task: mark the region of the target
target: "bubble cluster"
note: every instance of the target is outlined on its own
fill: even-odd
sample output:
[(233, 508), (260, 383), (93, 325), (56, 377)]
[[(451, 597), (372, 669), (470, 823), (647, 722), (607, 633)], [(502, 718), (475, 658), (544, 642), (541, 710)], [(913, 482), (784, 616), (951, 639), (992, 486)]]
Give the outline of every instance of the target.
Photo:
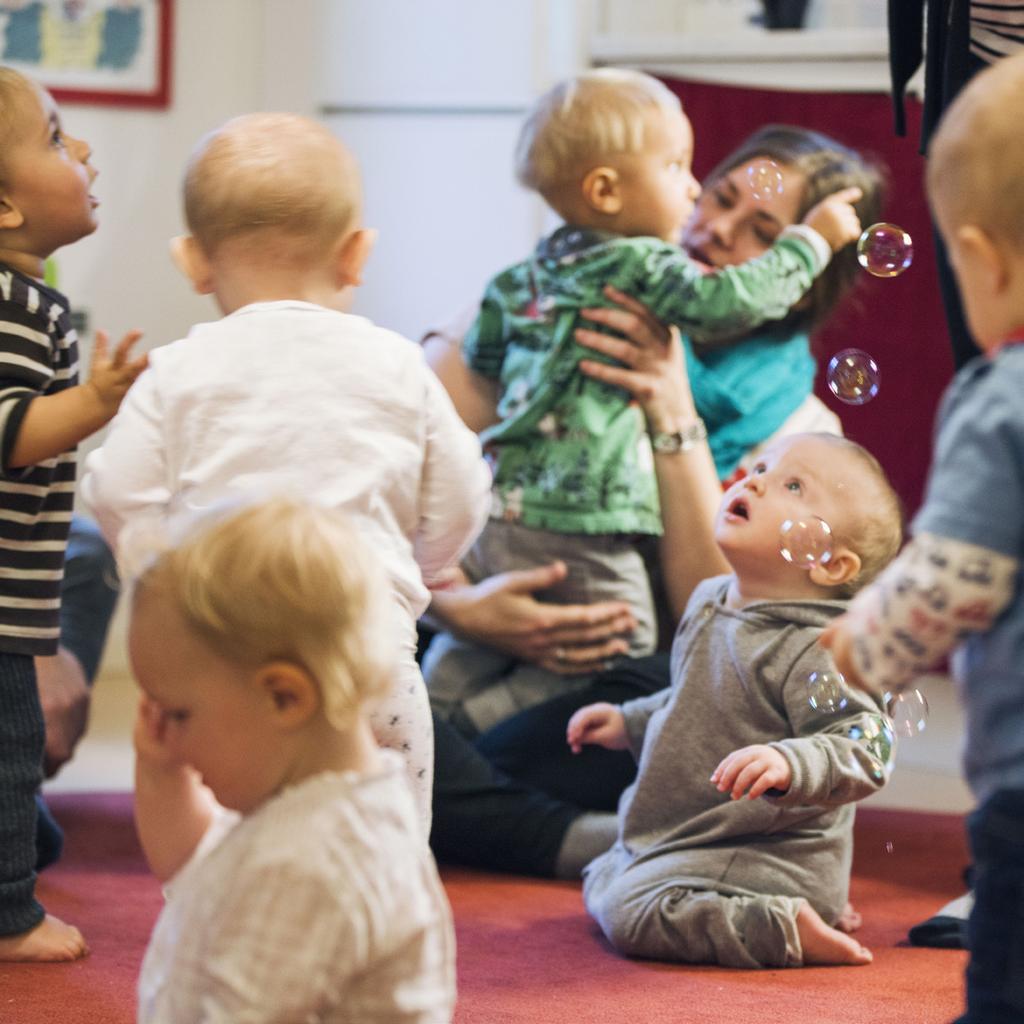
[(871, 356), (859, 349), (850, 348), (841, 351), (831, 358), (827, 370), (826, 377), (829, 389), (839, 400), (852, 405), (863, 405), (877, 395), (880, 384), (880, 372), (877, 364)]
[(891, 278), (902, 274), (913, 262), (913, 245), (911, 237), (904, 229), (894, 224), (882, 222), (871, 225), (862, 232), (857, 244), (857, 259), (861, 266), (875, 277)]
[(786, 519), (782, 524), (780, 530), (780, 553), (785, 560), (801, 568), (809, 570), (815, 566), (827, 563), (832, 556), (832, 530), (828, 523), (819, 517), (813, 516), (799, 519)]
[(924, 695), (919, 689), (909, 689), (896, 694), (886, 694), (886, 706), (895, 733), (909, 738), (919, 734), (926, 729), (929, 707)]
[(808, 702), (813, 709), (827, 713), (834, 713), (843, 709), (848, 705), (848, 698), (845, 691), (845, 679), (839, 671), (823, 670), (819, 671), (815, 670), (810, 673), (807, 680)]
[(783, 192), (783, 176), (780, 167), (774, 160), (762, 159), (753, 162), (747, 167), (746, 171), (752, 194), (758, 201), (765, 201)]

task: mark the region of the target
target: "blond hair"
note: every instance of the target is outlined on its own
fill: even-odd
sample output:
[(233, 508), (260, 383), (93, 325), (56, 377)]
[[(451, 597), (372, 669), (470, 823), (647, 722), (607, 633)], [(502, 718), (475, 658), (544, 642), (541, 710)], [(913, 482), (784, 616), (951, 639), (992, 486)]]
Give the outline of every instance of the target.
[(1002, 58), (974, 77), (945, 113), (928, 148), (927, 189), (941, 226), (947, 231), (968, 224), (979, 226), (994, 238), (1002, 239), (1018, 251), (1024, 252), (1024, 149), (1021, 138), (1020, 108), (1024, 87), (1024, 53)]
[[(322, 124), (300, 115), (280, 113), (257, 113), (236, 117), (204, 137), (191, 155), (184, 179), (184, 209), (189, 230), (207, 254), (213, 254), (224, 242), (272, 232), (274, 246), (279, 249), (282, 242), (291, 243), (292, 259), (317, 259), (355, 225), (361, 199), (361, 187), (356, 162), (339, 140)], [(252, 239), (254, 252), (267, 243), (265, 238)]]
[(386, 695), (392, 682), (394, 641), (385, 629), (391, 618), (383, 574), (346, 515), (336, 510), (286, 498), (276, 498), (262, 503), (212, 513), (192, 522), (181, 539), (155, 557), (134, 582), (135, 593), (159, 593), (173, 604), (190, 630), (220, 656), (236, 664), (258, 666), (278, 659), (303, 667), (318, 683), (326, 717), (336, 729), (345, 730), (365, 704)]
[(904, 519), (902, 503), (877, 458), (861, 445), (841, 435), (822, 433), (813, 435), (846, 451), (858, 461), (865, 473), (871, 499), (865, 503), (868, 510), (844, 535), (836, 536), (838, 541), (847, 545), (859, 556), (861, 563), (857, 576), (832, 590), (835, 596), (843, 599), (851, 597), (859, 590), (876, 578), (898, 553), (902, 544)]
[(674, 113), (682, 111), (680, 101), (663, 83), (645, 73), (623, 69), (605, 68), (586, 72), (556, 85), (536, 102), (523, 125), (516, 145), (515, 168), (519, 182), (544, 196), (611, 156), (640, 152), (645, 145), (649, 114), (660, 111)]
[(20, 118), (19, 99), (25, 95), (33, 93), (39, 89), (35, 82), (15, 69), (5, 66), (0, 66), (0, 183), (5, 179), (6, 167), (4, 158), (8, 147), (17, 139)]

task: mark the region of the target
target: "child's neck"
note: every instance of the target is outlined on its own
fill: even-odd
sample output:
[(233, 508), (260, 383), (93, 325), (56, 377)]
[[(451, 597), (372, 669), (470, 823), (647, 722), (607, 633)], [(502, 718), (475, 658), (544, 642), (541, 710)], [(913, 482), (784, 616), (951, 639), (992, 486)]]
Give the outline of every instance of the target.
[(45, 273), (45, 260), (41, 257), (23, 252), (0, 247), (0, 263), (5, 265), (21, 273), (39, 280), (43, 280)]
[(214, 275), (213, 290), (218, 305), (225, 316), (253, 303), (281, 301), (302, 301), (332, 309), (344, 310), (350, 289), (340, 289), (333, 277), (327, 274), (312, 274), (301, 271), (283, 272), (278, 268), (255, 268), (250, 265), (237, 269), (218, 267)]
[(807, 572), (793, 567), (794, 577), (787, 576), (784, 580), (780, 576), (752, 578), (733, 573), (726, 598), (726, 606), (733, 608), (741, 608), (754, 603), (767, 601), (826, 600), (833, 599), (828, 589), (820, 586), (811, 581)]
[(343, 731), (338, 730), (324, 718), (320, 718), (305, 729), (283, 784), (292, 785), (325, 772), (351, 771), (362, 774), (378, 770), (380, 763), (380, 752), (367, 722), (360, 716), (351, 727)]

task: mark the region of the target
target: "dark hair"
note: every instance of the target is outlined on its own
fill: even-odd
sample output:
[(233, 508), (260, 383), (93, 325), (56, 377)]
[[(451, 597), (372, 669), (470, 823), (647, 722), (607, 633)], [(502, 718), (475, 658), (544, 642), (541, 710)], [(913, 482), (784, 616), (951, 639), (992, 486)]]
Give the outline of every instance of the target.
[[(758, 158), (768, 158), (803, 174), (806, 184), (797, 215), (799, 221), (816, 204), (829, 195), (845, 187), (858, 186), (864, 195), (854, 206), (865, 228), (880, 220), (886, 185), (886, 173), (883, 167), (834, 139), (820, 132), (789, 125), (766, 125), (751, 135), (705, 177), (705, 185), (709, 187), (733, 170)], [(833, 255), (829, 265), (814, 283), (804, 301), (783, 319), (769, 326), (772, 334), (787, 336), (798, 331), (811, 332), (825, 320), (842, 297), (847, 293), (859, 276), (855, 245), (851, 243)]]

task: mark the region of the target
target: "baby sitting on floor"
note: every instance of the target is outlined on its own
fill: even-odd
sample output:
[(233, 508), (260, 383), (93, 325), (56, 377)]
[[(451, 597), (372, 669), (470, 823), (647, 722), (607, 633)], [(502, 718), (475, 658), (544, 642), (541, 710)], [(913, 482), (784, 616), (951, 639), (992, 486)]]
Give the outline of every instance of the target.
[[(829, 686), (830, 657), (817, 643), (820, 631), (845, 608), (845, 599), (875, 576), (894, 556), (901, 542), (900, 504), (874, 457), (848, 439), (822, 434), (791, 435), (770, 447), (749, 475), (725, 492), (716, 523), (715, 539), (735, 572), (705, 581), (695, 590), (673, 641), (671, 687), (623, 705), (595, 704), (580, 709), (570, 720), (566, 737), (575, 751), (585, 744), (632, 750), (638, 758), (638, 778), (620, 799), (618, 842), (584, 870), (585, 905), (616, 950), (631, 956), (748, 968), (869, 963), (872, 954), (848, 934), (859, 922), (847, 901), (852, 853), (853, 803), (884, 786), (891, 766), (892, 736), (880, 699)], [(829, 524), (832, 534), (830, 550), (812, 563), (788, 562), (780, 554), (780, 529), (785, 521)]]

